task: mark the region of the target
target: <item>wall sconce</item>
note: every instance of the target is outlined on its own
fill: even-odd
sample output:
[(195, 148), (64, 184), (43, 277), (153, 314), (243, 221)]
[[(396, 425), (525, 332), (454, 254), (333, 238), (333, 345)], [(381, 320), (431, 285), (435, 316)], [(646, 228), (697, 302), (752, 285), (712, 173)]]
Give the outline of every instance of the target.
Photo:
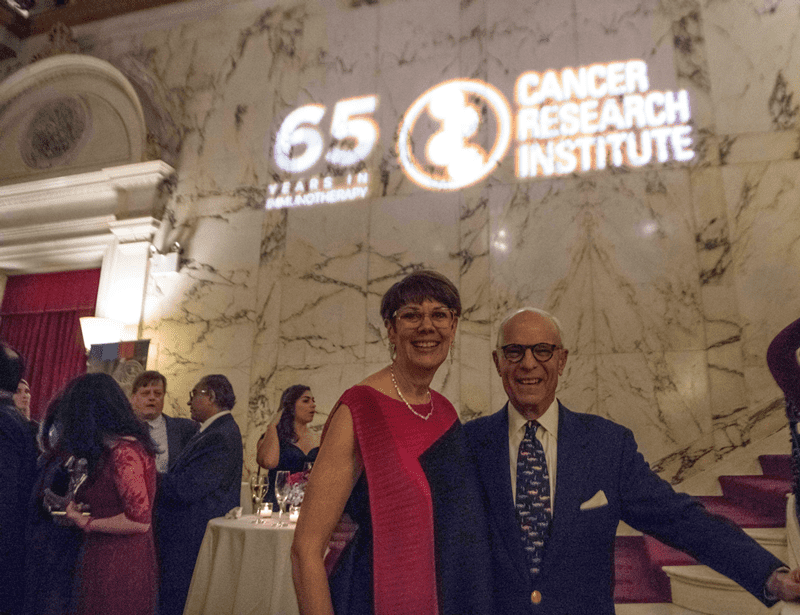
[(150, 246), (151, 257), (150, 268), (150, 273), (154, 276), (162, 276), (171, 275), (179, 273), (180, 267), (181, 246), (178, 242), (174, 242), (167, 253), (162, 253), (153, 245)]
[(95, 317), (83, 317), (79, 319), (85, 348), (88, 353), (92, 345), (98, 344), (118, 342), (122, 340), (124, 329), (124, 323), (107, 318)]

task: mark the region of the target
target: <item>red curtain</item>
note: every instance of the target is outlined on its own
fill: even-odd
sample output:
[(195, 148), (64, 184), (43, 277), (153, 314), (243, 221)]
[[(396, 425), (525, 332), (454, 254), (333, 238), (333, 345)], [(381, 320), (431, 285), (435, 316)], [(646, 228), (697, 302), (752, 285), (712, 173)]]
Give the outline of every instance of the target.
[(86, 372), (86, 357), (80, 330), (79, 317), (94, 315), (100, 276), (100, 269), (14, 276), (8, 278), (0, 312), (0, 337), (23, 355), (26, 365), (26, 377), (31, 387), (31, 418), (39, 421), (53, 395), (61, 389), (74, 377)]

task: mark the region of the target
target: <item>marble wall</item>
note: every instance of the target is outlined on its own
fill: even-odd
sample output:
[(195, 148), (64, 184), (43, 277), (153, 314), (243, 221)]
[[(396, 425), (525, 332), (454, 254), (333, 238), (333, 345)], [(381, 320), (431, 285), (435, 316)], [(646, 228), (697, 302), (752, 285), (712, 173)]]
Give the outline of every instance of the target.
[[(185, 415), (189, 388), (204, 374), (218, 372), (229, 376), (240, 400), (234, 412), (245, 435), (249, 468), (255, 444), (284, 387), (300, 381), (313, 387), (320, 411), (318, 425), (342, 391), (389, 361), (386, 336), (377, 311), (382, 292), (406, 273), (422, 265), (443, 272), (459, 285), (465, 306), (453, 361), (443, 365), (434, 383), (468, 419), (498, 409), (506, 400), (491, 362), (496, 324), (509, 309), (530, 304), (553, 311), (565, 325), (570, 356), (558, 397), (573, 409), (607, 416), (633, 429), (644, 455), (664, 477), (678, 484), (733, 451), (777, 432), (785, 423), (779, 392), (765, 367), (765, 349), (776, 332), (797, 317), (800, 304), (800, 138), (797, 93), (800, 88), (799, 0), (437, 0), (352, 0), (213, 2), (201, 0), (87, 25), (73, 31), (83, 53), (109, 60), (131, 80), (141, 97), (150, 132), (149, 154), (173, 164), (179, 175), (166, 213), (174, 238), (184, 246), (185, 264), (179, 277), (150, 280), (143, 337), (153, 339), (150, 366), (168, 375), (170, 410)], [(398, 165), (392, 143), (400, 116), (423, 91), (447, 79), (461, 77), (487, 80), (510, 99), (519, 73), (631, 59), (646, 60), (653, 89), (689, 90), (696, 157), (689, 161), (518, 182), (510, 155), (488, 179), (456, 193), (430, 192), (409, 181)], [(272, 137), (289, 110), (308, 103), (331, 105), (342, 98), (371, 94), (380, 96), (376, 119), (381, 139), (368, 163), (371, 197), (354, 203), (264, 211), (269, 184), (284, 179), (271, 162)], [(0, 65), (0, 77), (14, 71), (23, 58)]]

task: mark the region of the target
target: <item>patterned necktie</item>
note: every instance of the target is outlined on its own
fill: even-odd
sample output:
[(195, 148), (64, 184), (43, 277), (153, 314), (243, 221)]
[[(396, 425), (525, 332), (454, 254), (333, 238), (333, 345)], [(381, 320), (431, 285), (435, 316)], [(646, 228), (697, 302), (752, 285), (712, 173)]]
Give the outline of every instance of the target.
[(520, 444), (517, 462), (516, 497), (516, 510), (531, 577), (536, 577), (540, 572), (545, 543), (549, 533), (551, 519), (549, 474), (544, 452), (541, 443), (535, 436), (539, 422), (531, 421), (527, 423), (525, 435)]

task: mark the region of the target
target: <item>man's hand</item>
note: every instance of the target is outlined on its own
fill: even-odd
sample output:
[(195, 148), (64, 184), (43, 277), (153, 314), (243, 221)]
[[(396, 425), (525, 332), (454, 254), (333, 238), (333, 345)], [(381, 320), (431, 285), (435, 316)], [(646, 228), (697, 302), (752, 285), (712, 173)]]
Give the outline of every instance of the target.
[(787, 572), (785, 569), (777, 569), (771, 575), (766, 584), (766, 590), (768, 595), (778, 600), (789, 602), (800, 602), (800, 569), (795, 569)]
[(329, 541), (327, 553), (324, 560), (326, 572), (330, 575), (344, 550), (354, 537), (359, 526), (352, 519), (347, 513), (344, 513), (334, 529)]

